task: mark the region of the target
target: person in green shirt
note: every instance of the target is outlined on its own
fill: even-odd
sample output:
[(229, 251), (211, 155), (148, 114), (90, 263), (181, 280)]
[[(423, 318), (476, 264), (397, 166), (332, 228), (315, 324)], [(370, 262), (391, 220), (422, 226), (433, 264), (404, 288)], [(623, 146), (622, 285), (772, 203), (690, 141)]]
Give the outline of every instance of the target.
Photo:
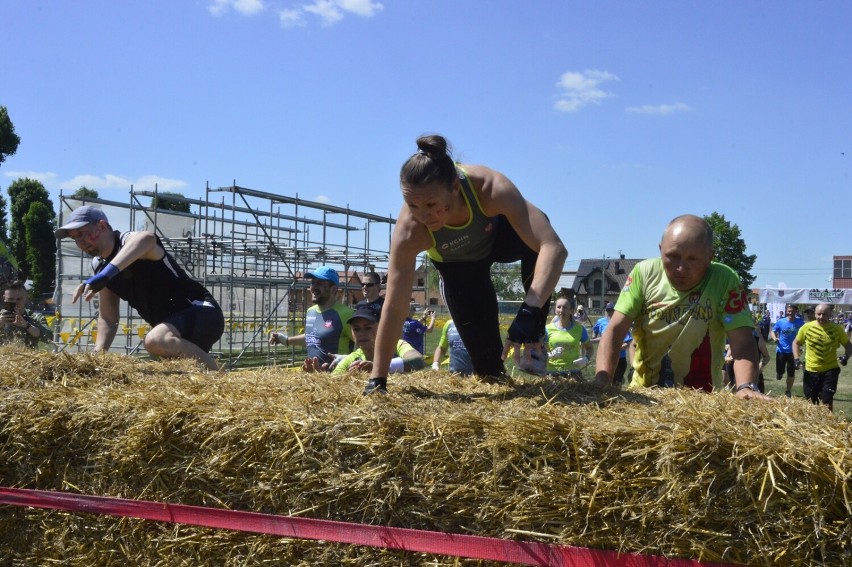
[(757, 389), (758, 351), (752, 332), (754, 326), (740, 279), (734, 271), (724, 264), (713, 262), (713, 231), (705, 219), (692, 215), (682, 215), (672, 220), (666, 228), (659, 245), (660, 257), (642, 261), (633, 268), (616, 303), (614, 313), (601, 339), (596, 359), (596, 384), (606, 387), (610, 386), (623, 340), (632, 323), (636, 352), (634, 358), (634, 374), (630, 387), (647, 387), (657, 384), (663, 359), (669, 356), (675, 384), (705, 391), (721, 388), (725, 338), (730, 342), (737, 383), (734, 389), (740, 398), (767, 398)]
[[(357, 348), (351, 353), (345, 357), (334, 367), (333, 374), (342, 374), (358, 372), (367, 372), (372, 371), (378, 327), (379, 315), (372, 309), (366, 306), (360, 306), (348, 320), (347, 322), (351, 330), (353, 342)], [(395, 349), (395, 356), (391, 359), (389, 373), (395, 373), (409, 372), (423, 369), (425, 364), (422, 354), (404, 340), (398, 340)]]
[(567, 297), (559, 297), (556, 301), (555, 308), (556, 316), (551, 323), (546, 326), (547, 341), (549, 352), (547, 362), (547, 373), (557, 376), (567, 376), (573, 373), (576, 376), (582, 376), (581, 370), (588, 365), (593, 353), (593, 349), (585, 326), (574, 318), (574, 303), (572, 299)]

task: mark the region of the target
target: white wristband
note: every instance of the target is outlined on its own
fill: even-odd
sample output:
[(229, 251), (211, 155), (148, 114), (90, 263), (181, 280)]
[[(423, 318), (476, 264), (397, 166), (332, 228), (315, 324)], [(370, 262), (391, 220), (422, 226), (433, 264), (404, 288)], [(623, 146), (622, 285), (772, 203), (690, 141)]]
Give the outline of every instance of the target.
[(401, 373), (404, 372), (404, 360), (400, 357), (396, 357), (391, 360), (389, 368), (389, 374)]

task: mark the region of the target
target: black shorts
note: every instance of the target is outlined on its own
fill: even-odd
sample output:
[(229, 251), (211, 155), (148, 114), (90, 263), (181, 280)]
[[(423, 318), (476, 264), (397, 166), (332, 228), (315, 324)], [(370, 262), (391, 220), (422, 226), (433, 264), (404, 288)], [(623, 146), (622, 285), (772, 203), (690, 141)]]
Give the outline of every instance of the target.
[(174, 326), (181, 338), (186, 340), (198, 346), (205, 352), (209, 352), (212, 347), (220, 338), (224, 331), (224, 316), (220, 307), (213, 302), (193, 302), (193, 305), (166, 318), (163, 322)]
[(793, 377), (795, 374), (795, 359), (793, 354), (791, 353), (776, 352), (776, 376), (779, 377), (783, 376), (785, 369), (788, 377)]
[(814, 403), (821, 402), (826, 405), (832, 404), (834, 396), (836, 392), (840, 371), (839, 367), (821, 372), (812, 372), (805, 370), (803, 374), (803, 383), (804, 397)]

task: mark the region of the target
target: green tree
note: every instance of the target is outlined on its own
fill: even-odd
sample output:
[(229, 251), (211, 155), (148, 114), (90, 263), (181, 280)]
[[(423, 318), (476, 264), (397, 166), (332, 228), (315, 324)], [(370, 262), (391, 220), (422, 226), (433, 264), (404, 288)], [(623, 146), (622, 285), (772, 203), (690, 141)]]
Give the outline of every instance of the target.
[(498, 300), (509, 301), (519, 301), (524, 299), (525, 293), (521, 281), (521, 267), (519, 262), (509, 264), (495, 264), (492, 269), (491, 276)]
[(11, 201), (11, 223), (9, 244), (12, 253), (17, 260), (22, 273), (29, 276), (30, 272), (30, 266), (28, 258), (25, 228), (23, 222), (24, 215), (28, 213), (33, 203), (44, 203), (50, 212), (50, 219), (52, 223), (55, 217), (54, 208), (47, 191), (41, 182), (27, 178), (21, 178), (16, 180), (9, 186), (8, 191)]
[(99, 198), (99, 194), (96, 190), (90, 189), (84, 186), (80, 186), (70, 197), (81, 200), (95, 199)]
[(7, 212), (7, 203), (6, 199), (2, 196), (0, 196), (0, 238), (4, 243), (8, 241), (8, 235)]
[(758, 256), (746, 254), (746, 245), (741, 236), (740, 228), (735, 224), (730, 223), (724, 215), (714, 212), (704, 218), (712, 227), (714, 234), (714, 240), (713, 244), (715, 255), (715, 260), (731, 267), (740, 277), (745, 290), (749, 290), (756, 278), (750, 272)]
[(33, 283), (32, 295), (37, 298), (40, 294), (52, 291), (54, 287), (56, 272), (55, 268), (56, 258), (56, 240), (54, 234), (54, 214), (52, 208), (41, 202), (33, 202), (23, 218), (25, 233), (27, 256), (26, 260), (29, 265), (29, 276)]
[(167, 210), (187, 213), (191, 212), (190, 203), (183, 201), (184, 195), (179, 193), (167, 192), (161, 192), (152, 199), (152, 207), (161, 210)]
[(16, 135), (14, 126), (8, 114), (6, 106), (0, 106), (0, 165), (4, 162), (7, 157), (15, 154), (20, 142), (20, 137)]

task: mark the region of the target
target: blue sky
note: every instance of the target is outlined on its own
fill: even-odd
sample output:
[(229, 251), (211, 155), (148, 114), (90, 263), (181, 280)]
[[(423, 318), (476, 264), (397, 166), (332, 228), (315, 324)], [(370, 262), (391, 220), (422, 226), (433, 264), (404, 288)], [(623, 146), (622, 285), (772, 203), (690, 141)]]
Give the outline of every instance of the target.
[(396, 217), (401, 204), (397, 174), (423, 132), (445, 134), (462, 162), (485, 164), (510, 176), (527, 198), (546, 212), (571, 253), (566, 268), (575, 270), (581, 258), (654, 256), (665, 223), (678, 214), (720, 212), (740, 227), (749, 252), (757, 255), (755, 286), (822, 287), (829, 285), (833, 255), (852, 254), (847, 206), (852, 188), (852, 3), (845, 1), (662, 1), (628, 2), (515, 1), (225, 0), (75, 1), (3, 0), (0, 4), (0, 33), (5, 47), (0, 72), (0, 105), (5, 105), (22, 141), (17, 153), (0, 166), (0, 189), (22, 175), (40, 179), (54, 196), (87, 185), (105, 198), (127, 202), (130, 185), (203, 198), (205, 184), (243, 186)]

